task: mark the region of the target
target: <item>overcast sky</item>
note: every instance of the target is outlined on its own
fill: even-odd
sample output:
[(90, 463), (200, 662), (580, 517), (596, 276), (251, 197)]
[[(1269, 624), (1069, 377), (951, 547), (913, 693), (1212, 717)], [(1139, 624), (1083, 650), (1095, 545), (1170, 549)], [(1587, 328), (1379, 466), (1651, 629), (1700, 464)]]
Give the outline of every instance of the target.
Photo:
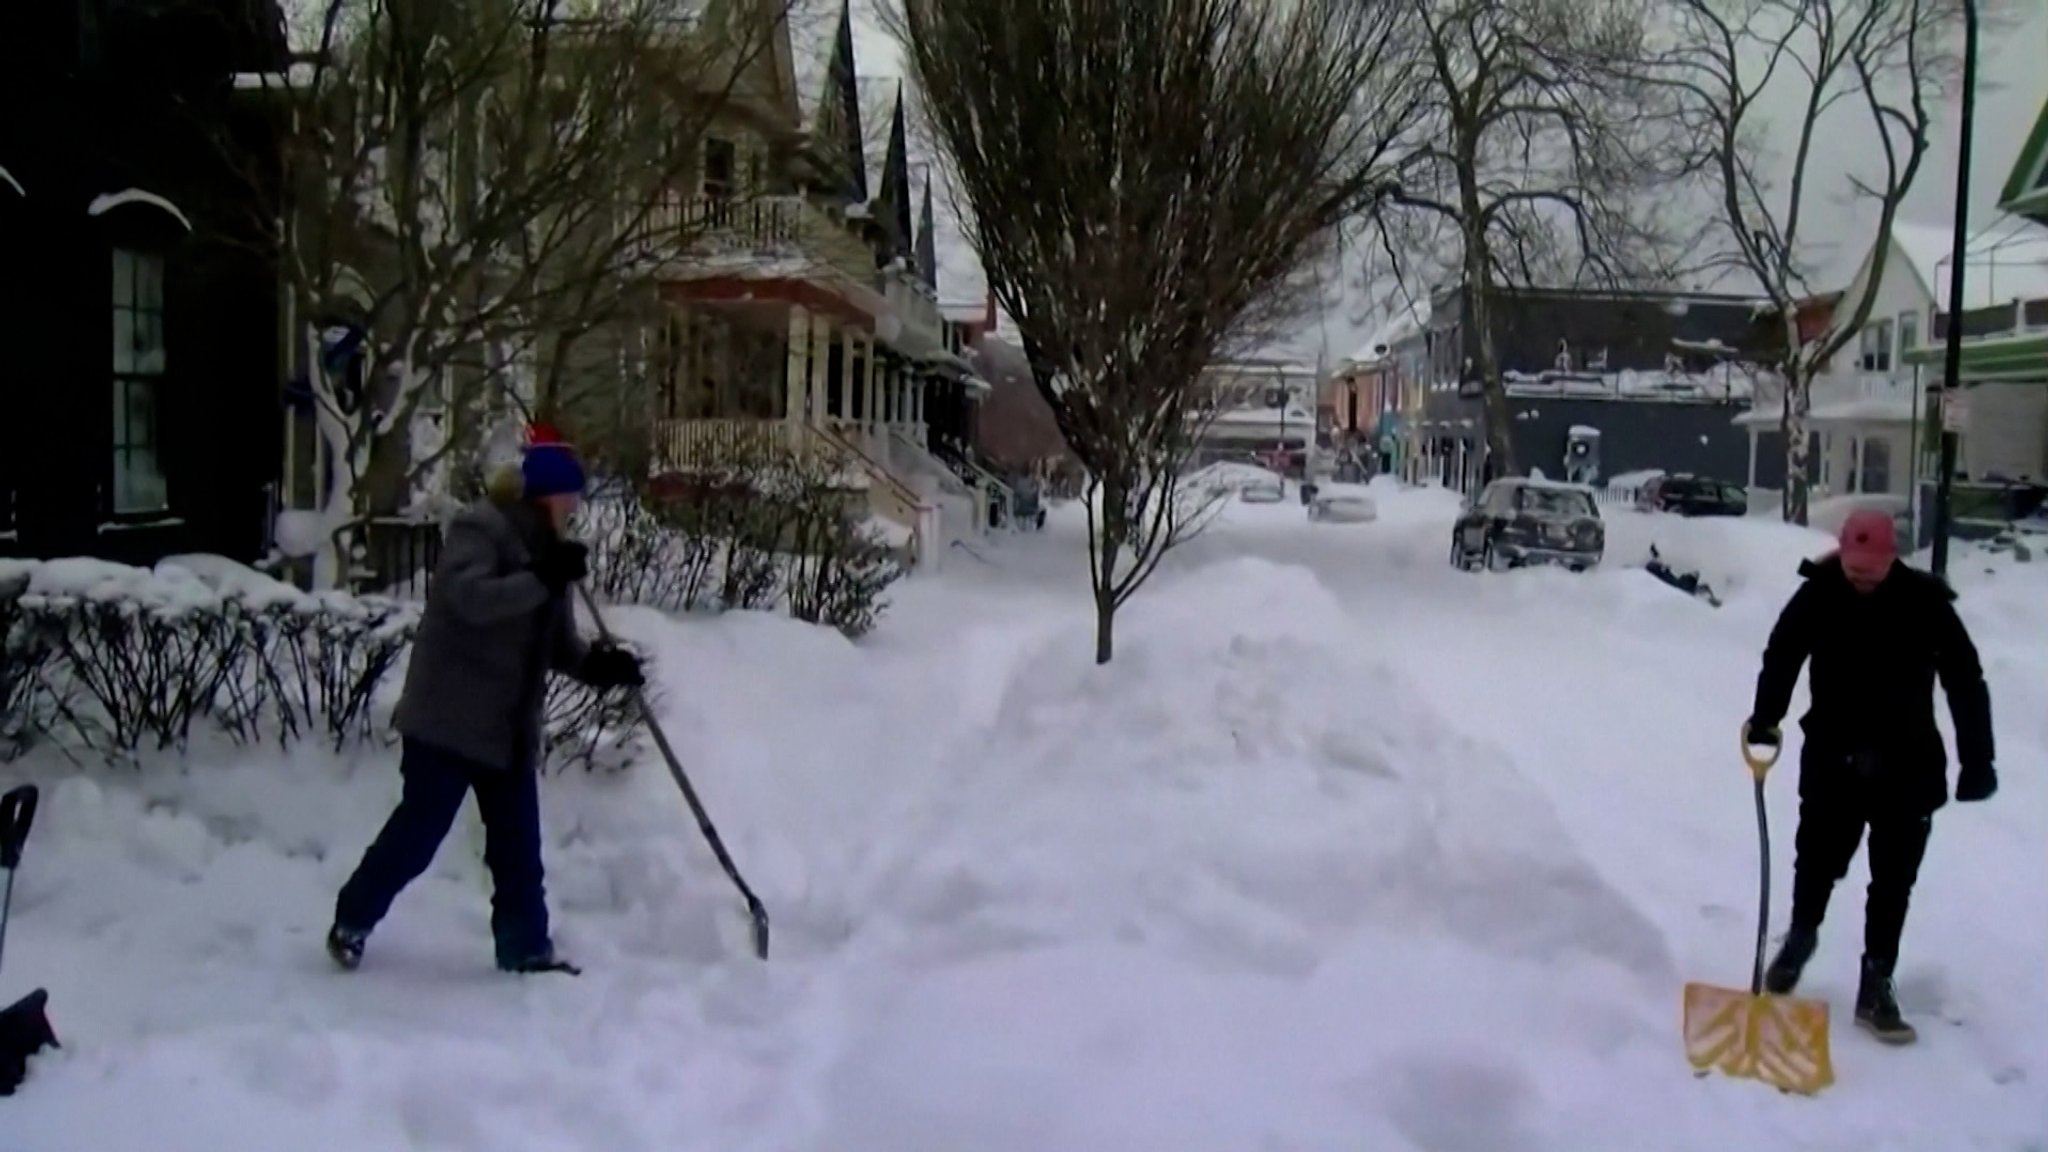
[[(1973, 220), (1987, 220), (2019, 148), (2048, 95), (2048, 72), (2039, 65), (2048, 51), (2048, 6), (2030, 1), (2016, 4), (2010, 24), (1986, 38), (1980, 72), (1970, 198)], [(1848, 196), (1847, 175), (1873, 163), (1875, 138), (1858, 118), (1866, 114), (1846, 103), (1819, 136), (1808, 169), (1810, 190), (1802, 232), (1814, 248), (1808, 258), (1826, 262), (1843, 281), (1853, 274), (1869, 243), (1874, 214), (1859, 209)], [(1354, 353), (1374, 327), (1364, 287), (1331, 278), (1329, 307), (1293, 341), (1295, 354), (1309, 362), (1324, 354), (1329, 363)], [(1947, 222), (1954, 201), (1958, 100), (1941, 109), (1944, 123), (1902, 213), (1907, 219), (1931, 223)], [(948, 303), (979, 300), (984, 291), (980, 270), (940, 190), (934, 194), (940, 205), (941, 298)], [(858, 70), (865, 75), (901, 75), (900, 49), (876, 16), (878, 0), (855, 0)], [(1797, 106), (1804, 94), (1787, 84), (1776, 102), (1785, 109), (1771, 117), (1787, 151), (1797, 129)], [(1742, 292), (1744, 286), (1730, 283), (1725, 290)]]

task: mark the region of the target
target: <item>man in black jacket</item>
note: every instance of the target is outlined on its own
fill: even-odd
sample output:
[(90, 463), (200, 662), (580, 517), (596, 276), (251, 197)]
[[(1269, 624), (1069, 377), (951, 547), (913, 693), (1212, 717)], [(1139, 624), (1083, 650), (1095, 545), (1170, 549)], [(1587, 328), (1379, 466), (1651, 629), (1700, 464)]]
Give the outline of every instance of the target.
[(1784, 609), (1768, 641), (1744, 738), (1753, 745), (1775, 746), (1802, 664), (1810, 664), (1810, 708), (1801, 720), (1800, 805), (1790, 928), (1764, 979), (1767, 992), (1791, 993), (1813, 953), (1833, 886), (1844, 876), (1867, 826), (1870, 845), (1864, 955), (1855, 1009), (1856, 1021), (1884, 1041), (1904, 1044), (1915, 1037), (1896, 1004), (1893, 976), (1908, 903), (1930, 835), (1932, 813), (1948, 801), (1946, 753), (1933, 713), (1933, 682), (1938, 675), (1950, 705), (1960, 767), (1954, 798), (1963, 802), (1986, 800), (1997, 790), (1990, 703), (1977, 652), (1953, 606), (1954, 594), (1943, 581), (1898, 562), (1893, 521), (1880, 511), (1861, 511), (1844, 523), (1837, 554), (1800, 565), (1805, 581)]

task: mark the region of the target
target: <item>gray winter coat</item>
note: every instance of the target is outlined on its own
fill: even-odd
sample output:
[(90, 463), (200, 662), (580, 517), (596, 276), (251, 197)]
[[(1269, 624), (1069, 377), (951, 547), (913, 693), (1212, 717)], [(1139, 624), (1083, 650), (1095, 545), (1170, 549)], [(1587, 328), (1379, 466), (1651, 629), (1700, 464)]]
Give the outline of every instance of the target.
[(534, 555), (553, 535), (538, 509), (522, 502), (486, 500), (461, 512), (447, 526), (431, 589), (416, 635), (395, 720), (400, 734), (488, 768), (531, 770), (539, 764), (542, 746), (546, 675), (550, 670), (575, 675), (589, 650), (578, 634), (569, 598), (552, 595), (530, 568)]

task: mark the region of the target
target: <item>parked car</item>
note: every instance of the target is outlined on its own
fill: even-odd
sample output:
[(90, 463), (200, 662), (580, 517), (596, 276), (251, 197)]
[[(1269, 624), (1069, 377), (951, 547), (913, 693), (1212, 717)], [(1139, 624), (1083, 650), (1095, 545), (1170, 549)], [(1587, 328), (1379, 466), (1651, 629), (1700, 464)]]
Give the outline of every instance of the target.
[(1251, 480), (1238, 487), (1238, 499), (1244, 503), (1263, 504), (1282, 503), (1285, 499), (1284, 482), (1276, 475), (1269, 479)]
[(1749, 507), (1747, 491), (1740, 485), (1687, 474), (1672, 474), (1647, 481), (1638, 492), (1637, 507), (1644, 511), (1673, 513), (1688, 517), (1747, 516)]
[(1318, 492), (1308, 506), (1308, 517), (1310, 521), (1335, 523), (1370, 523), (1377, 519), (1376, 502), (1364, 492), (1339, 490), (1335, 492)]
[(1604, 551), (1604, 529), (1593, 490), (1583, 485), (1527, 478), (1506, 478), (1492, 482), (1467, 506), (1454, 525), (1450, 548), (1450, 564), (1463, 571), (1479, 565), (1494, 571), (1536, 563), (1560, 564), (1580, 572), (1599, 564)]

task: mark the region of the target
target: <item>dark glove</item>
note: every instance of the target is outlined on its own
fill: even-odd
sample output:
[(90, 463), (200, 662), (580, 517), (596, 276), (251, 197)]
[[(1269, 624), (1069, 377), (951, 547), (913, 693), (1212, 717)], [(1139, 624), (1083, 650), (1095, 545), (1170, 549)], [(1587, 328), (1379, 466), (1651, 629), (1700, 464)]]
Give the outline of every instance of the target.
[(556, 540), (547, 545), (534, 557), (531, 568), (535, 574), (552, 593), (559, 595), (571, 585), (588, 575), (588, 547), (581, 542), (570, 540)]
[(619, 646), (601, 643), (592, 646), (582, 662), (577, 678), (590, 687), (601, 691), (624, 688), (638, 688), (644, 686), (645, 678), (640, 659), (634, 653)]
[(1745, 739), (1748, 745), (1755, 747), (1777, 748), (1781, 746), (1782, 740), (1781, 732), (1775, 724), (1767, 724), (1752, 718), (1744, 724)]
[(1953, 797), (1959, 802), (1976, 802), (1985, 800), (1994, 795), (1997, 789), (1997, 775), (1992, 764), (1968, 765), (1960, 771)]

